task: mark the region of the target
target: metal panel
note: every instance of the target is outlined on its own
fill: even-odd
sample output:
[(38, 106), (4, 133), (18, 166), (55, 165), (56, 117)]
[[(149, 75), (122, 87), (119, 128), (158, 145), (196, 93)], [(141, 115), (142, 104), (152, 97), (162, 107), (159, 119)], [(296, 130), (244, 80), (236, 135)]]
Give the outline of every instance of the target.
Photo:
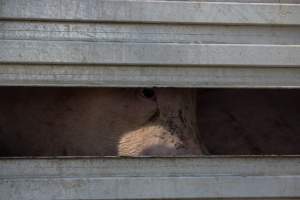
[(133, 66), (109, 66), (69, 65), (23, 65), (3, 64), (0, 68), (0, 85), (55, 86), (90, 86), (113, 87), (150, 87), (154, 86), (159, 87), (195, 87), (246, 88), (250, 87), (261, 88), (300, 88), (300, 68), (292, 67), (293, 68), (285, 67), (258, 67), (254, 68), (248, 67), (244, 67), (240, 68), (236, 67), (173, 67), (167, 66), (161, 67), (145, 66), (141, 67)]
[(299, 78), (300, 56), (300, 6), (299, 2), (292, 0), (269, 0), (259, 1), (255, 0), (217, 1), (212, 0), (204, 1), (162, 1), (154, 0), (146, 1), (116, 0), (112, 1), (102, 0), (71, 1), (47, 0), (38, 1), (32, 0), (0, 0), (0, 85), (36, 85), (59, 86), (94, 86), (137, 87), (153, 86), (168, 87), (245, 87), (300, 88)]
[(207, 23), (230, 24), (267, 24), (274, 25), (278, 24), (291, 25), (300, 25), (300, 5), (294, 4), (264, 3), (253, 3), (223, 2), (179, 1), (160, 1), (156, 0), (144, 1), (116, 0), (87, 0), (83, 1), (65, 0), (24, 0), (20, 1), (16, 0), (1, 0), (0, 19), (19, 19), (24, 18), (32, 20), (47, 20), (62, 21), (66, 20), (73, 21), (89, 21), (106, 22), (110, 21), (119, 22), (167, 23)]
[(167, 199), (174, 198), (178, 199), (193, 198), (236, 198), (240, 199), (261, 198), (281, 198), (286, 199), (291, 197), (300, 198), (300, 157), (203, 157), (197, 158), (192, 158), (86, 158), (78, 159), (72, 158), (66, 159), (0, 159), (0, 189), (1, 199), (21, 199), (25, 200), (30, 199), (141, 199)]
[(0, 43), (0, 63), (29, 63), (36, 64), (40, 63), (73, 64), (113, 64), (136, 65), (203, 65), (240, 66), (300, 66), (300, 45), (247, 45), (207, 44), (168, 44), (132, 43), (117, 43), (75, 42), (53, 41), (36, 41), (2, 40)]
[(40, 22), (8, 21), (0, 21), (0, 40), (30, 40), (53, 41), (76, 41), (99, 42), (116, 42), (147, 43), (204, 44), (237, 44), (292, 45), (300, 45), (300, 26), (256, 26), (214, 25), (199, 25), (165, 24), (150, 24), (128, 23), (86, 23), (58, 22), (53, 23), (49, 22)]

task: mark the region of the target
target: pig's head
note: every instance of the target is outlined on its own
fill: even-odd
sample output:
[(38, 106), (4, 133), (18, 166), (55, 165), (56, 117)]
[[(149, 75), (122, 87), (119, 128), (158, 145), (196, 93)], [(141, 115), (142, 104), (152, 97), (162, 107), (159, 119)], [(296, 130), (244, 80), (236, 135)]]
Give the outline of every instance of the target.
[[(118, 147), (118, 154), (121, 155), (131, 156), (152, 155), (168, 156), (183, 155), (198, 155), (203, 153), (201, 147), (201, 145), (197, 136), (196, 113), (196, 96), (194, 91), (187, 89), (178, 89), (161, 88), (157, 89), (139, 89), (140, 97), (144, 101), (143, 107), (136, 112), (139, 113), (147, 111), (148, 113), (143, 113), (144, 117), (147, 116), (143, 124), (135, 129), (123, 133), (120, 139)], [(150, 110), (146, 108), (148, 106), (152, 108)]]

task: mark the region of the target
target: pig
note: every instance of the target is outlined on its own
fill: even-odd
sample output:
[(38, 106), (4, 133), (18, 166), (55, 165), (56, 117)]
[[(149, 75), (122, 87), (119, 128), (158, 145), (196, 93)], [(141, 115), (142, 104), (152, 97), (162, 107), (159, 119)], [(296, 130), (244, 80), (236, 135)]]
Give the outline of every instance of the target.
[(201, 142), (196, 123), (196, 96), (195, 91), (187, 89), (155, 88), (84, 88), (6, 87), (0, 88), (2, 98), (0, 100), (0, 156), (145, 156), (201, 155), (206, 152)]

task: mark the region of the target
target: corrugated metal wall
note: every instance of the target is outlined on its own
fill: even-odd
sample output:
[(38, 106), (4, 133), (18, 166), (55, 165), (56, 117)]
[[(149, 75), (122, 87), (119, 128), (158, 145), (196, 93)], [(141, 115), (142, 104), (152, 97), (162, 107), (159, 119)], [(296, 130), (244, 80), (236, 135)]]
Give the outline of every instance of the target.
[(139, 86), (216, 87), (289, 87), (294, 88), (300, 86), (300, 36), (300, 5), (295, 1), (264, 1), (265, 3), (252, 3), (257, 1), (243, 1), (237, 2), (178, 1), (138, 0), (134, 1), (124, 0), (87, 0), (83, 1), (75, 0), (22, 0), (0, 0), (0, 85), (8, 85), (113, 86), (122, 87)]
[[(300, 88), (300, 2), (295, 0), (277, 1), (273, 0), (221, 1), (98, 0), (0, 0), (0, 85), (26, 85), (61, 86), (142, 87), (146, 86), (177, 87), (284, 88)], [(30, 199), (144, 199), (224, 198), (251, 199), (300, 198), (300, 161), (298, 156), (292, 157), (228, 157), (125, 159), (127, 158), (53, 159), (0, 159), (0, 200)]]
[(0, 160), (0, 192), (2, 200), (27, 200), (36, 199), (40, 200), (61, 199), (83, 200), (100, 199), (212, 199), (226, 198), (231, 199), (291, 199), (295, 197), (300, 197), (300, 157), (263, 157), (259, 158), (253, 157), (203, 157), (201, 158), (124, 158), (54, 159), (12, 159)]

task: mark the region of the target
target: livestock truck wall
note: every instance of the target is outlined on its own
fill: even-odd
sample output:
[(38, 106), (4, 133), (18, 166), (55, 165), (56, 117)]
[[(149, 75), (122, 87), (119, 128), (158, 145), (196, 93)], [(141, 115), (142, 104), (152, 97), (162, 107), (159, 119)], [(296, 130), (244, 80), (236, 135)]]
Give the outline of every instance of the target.
[(275, 0), (264, 3), (237, 1), (228, 2), (190, 1), (109, 1), (102, 0), (94, 1), (42, 1), (38, 3), (33, 0), (27, 0), (23, 2), (2, 0), (0, 16), (1, 20), (1, 32), (0, 51), (1, 72), (0, 85), (96, 86), (141, 87), (145, 86), (172, 87), (265, 87), (294, 88), (299, 86), (299, 45), (300, 22), (299, 5), (296, 0), (279, 3)]
[[(111, 87), (233, 88), (286, 89), (300, 89), (300, 3), (295, 0), (283, 0), (209, 1), (164, 1), (96, 0), (76, 1), (44, 0), (40, 1), (30, 0), (0, 0), (0, 86)], [(299, 156), (214, 156), (163, 158), (90, 157), (4, 158), (0, 158), (0, 199), (124, 199), (277, 199), (286, 199), (300, 198), (300, 175)]]

